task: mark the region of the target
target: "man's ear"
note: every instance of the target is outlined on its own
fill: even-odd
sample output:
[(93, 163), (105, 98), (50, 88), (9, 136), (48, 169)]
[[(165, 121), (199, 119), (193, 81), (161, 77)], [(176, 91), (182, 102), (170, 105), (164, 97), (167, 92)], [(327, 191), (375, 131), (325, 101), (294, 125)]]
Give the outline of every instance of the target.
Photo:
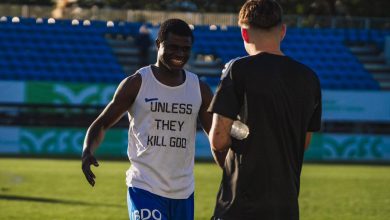
[(160, 46), (160, 42), (159, 39), (156, 39), (155, 42), (157, 50), (158, 50)]
[(244, 28), (241, 28), (241, 35), (243, 40), (247, 43), (249, 43), (249, 36), (248, 29)]
[(281, 42), (284, 38), (286, 34), (287, 28), (286, 24), (282, 24), (280, 35), (280, 40)]

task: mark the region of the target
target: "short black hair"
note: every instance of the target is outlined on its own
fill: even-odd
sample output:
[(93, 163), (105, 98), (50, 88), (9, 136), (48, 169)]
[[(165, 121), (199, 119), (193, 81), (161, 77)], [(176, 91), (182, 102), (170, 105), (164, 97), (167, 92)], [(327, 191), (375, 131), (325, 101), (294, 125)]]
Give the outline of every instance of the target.
[(248, 0), (242, 7), (239, 14), (239, 25), (247, 25), (252, 28), (269, 29), (279, 25), (283, 22), (283, 11), (280, 5), (274, 0)]
[(168, 19), (161, 24), (158, 34), (158, 36), (157, 40), (159, 40), (159, 42), (163, 42), (167, 39), (168, 35), (168, 33), (172, 33), (176, 35), (187, 37), (191, 37), (192, 44), (194, 41), (194, 37), (192, 31), (189, 26), (186, 22), (180, 19)]

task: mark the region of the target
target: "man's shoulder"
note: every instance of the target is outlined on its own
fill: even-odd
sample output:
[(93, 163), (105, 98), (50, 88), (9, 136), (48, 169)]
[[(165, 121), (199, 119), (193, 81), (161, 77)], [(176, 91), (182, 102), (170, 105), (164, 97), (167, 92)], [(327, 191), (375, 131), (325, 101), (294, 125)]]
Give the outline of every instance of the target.
[(240, 66), (247, 62), (246, 61), (250, 59), (250, 56), (246, 56), (242, 57), (237, 57), (232, 59), (226, 63), (222, 71), (221, 79), (225, 78), (227, 74), (229, 74), (232, 70), (238, 66)]
[(312, 74), (315, 74), (315, 71), (305, 64), (293, 58), (288, 56), (288, 59), (290, 62), (289, 66), (290, 65), (296, 69)]
[(130, 76), (129, 76), (122, 80), (118, 87), (118, 91), (121, 91), (127, 93), (138, 93), (138, 89), (139, 90), (142, 83), (142, 78), (138, 71), (132, 75)]
[(292, 62), (288, 68), (289, 69), (290, 69), (296, 73), (298, 73), (304, 77), (309, 83), (310, 81), (312, 86), (313, 85), (316, 89), (320, 89), (320, 80), (316, 72), (311, 68), (305, 64), (290, 57), (289, 58), (291, 62)]
[(198, 76), (197, 74), (186, 69), (183, 70), (186, 72), (187, 76), (189, 76), (193, 78), (196, 78), (197, 80)]
[(237, 57), (233, 59), (232, 59), (224, 66), (227, 66), (231, 67), (239, 65), (243, 65), (249, 61), (253, 59), (253, 56), (246, 55), (248, 56)]
[(190, 71), (186, 69), (184, 69), (185, 73), (186, 73), (186, 77), (189, 78), (186, 80), (190, 80), (188, 81), (195, 83), (193, 82), (199, 83), (199, 86), (202, 87), (202, 83), (205, 84), (199, 77), (197, 74)]
[(137, 70), (136, 71), (134, 75), (137, 74), (141, 75), (141, 76), (143, 75), (152, 73), (152, 69), (151, 65), (147, 65), (147, 66), (142, 67)]

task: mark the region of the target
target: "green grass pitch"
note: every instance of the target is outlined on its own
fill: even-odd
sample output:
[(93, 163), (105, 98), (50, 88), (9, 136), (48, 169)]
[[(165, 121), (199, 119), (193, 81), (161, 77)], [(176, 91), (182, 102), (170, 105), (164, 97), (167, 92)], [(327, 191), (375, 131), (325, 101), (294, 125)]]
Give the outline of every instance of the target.
[[(125, 171), (129, 167), (129, 162), (109, 161), (100, 161), (100, 168), (92, 168), (97, 176), (97, 183), (93, 189), (88, 185), (82, 174), (80, 161), (74, 160), (13, 159), (0, 158), (0, 220), (17, 220), (22, 219), (35, 220), (103, 220), (123, 220), (128, 219), (126, 200)], [(304, 164), (301, 181), (300, 206), (301, 220), (390, 220), (390, 166), (336, 165), (324, 165)], [(196, 163), (195, 170), (196, 185), (195, 202), (195, 219), (210, 219), (215, 201), (215, 197), (221, 176), (221, 171), (217, 166), (211, 163)]]

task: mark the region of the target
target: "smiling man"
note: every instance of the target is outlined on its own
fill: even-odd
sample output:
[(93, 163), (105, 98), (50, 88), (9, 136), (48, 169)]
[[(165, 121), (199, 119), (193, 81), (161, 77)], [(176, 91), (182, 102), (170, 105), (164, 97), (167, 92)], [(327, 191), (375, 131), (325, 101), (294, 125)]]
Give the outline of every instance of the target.
[(140, 69), (133, 75), (123, 80), (118, 87), (113, 99), (89, 128), (85, 138), (82, 159), (82, 169), (88, 182), (94, 187), (95, 181), (95, 175), (91, 172), (90, 165), (99, 166), (93, 154), (102, 141), (105, 132), (121, 118), (124, 113), (128, 113), (130, 123), (129, 132), (128, 155), (131, 165), (127, 173), (127, 192), (129, 216), (131, 220), (136, 219), (192, 220), (194, 216), (194, 178), (193, 174), (196, 126), (198, 115), (204, 130), (208, 133), (210, 129), (212, 115), (206, 111), (212, 98), (212, 93), (208, 86), (199, 80), (197, 75), (183, 69), (189, 58), (193, 42), (193, 34), (187, 23), (178, 19), (169, 19), (161, 25), (156, 42), (158, 52), (156, 64), (147, 66)]

